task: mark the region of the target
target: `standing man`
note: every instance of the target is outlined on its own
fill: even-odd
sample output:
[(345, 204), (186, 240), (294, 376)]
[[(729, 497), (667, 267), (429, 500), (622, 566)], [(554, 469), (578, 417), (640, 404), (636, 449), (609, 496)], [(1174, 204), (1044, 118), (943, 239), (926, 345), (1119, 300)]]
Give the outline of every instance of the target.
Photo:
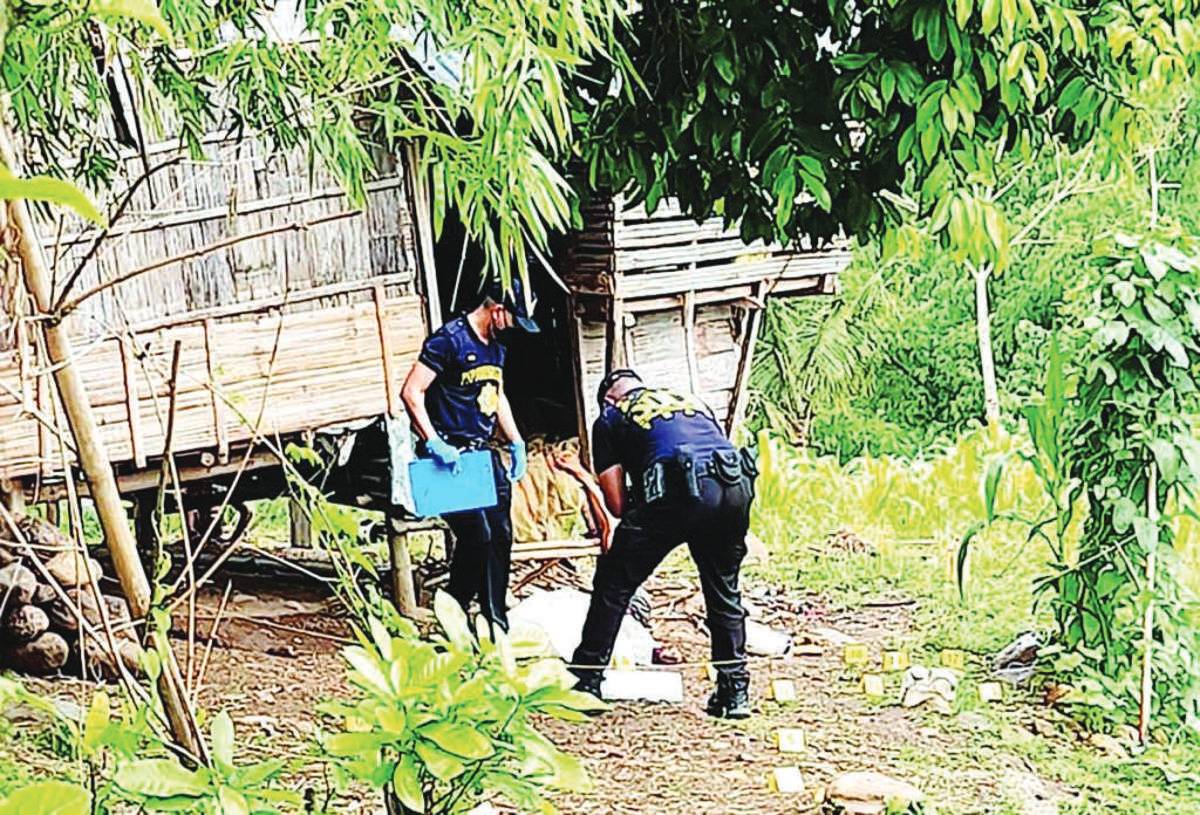
[(756, 468), (749, 452), (734, 449), (708, 407), (697, 397), (645, 385), (634, 371), (622, 369), (610, 372), (601, 383), (597, 396), (602, 411), (593, 426), (593, 463), (608, 510), (621, 519), (609, 550), (598, 558), (591, 601), (579, 645), (572, 658), (578, 689), (599, 696), (604, 667), (609, 663), (619, 627), (633, 594), (671, 550), (685, 541), (699, 571), (717, 671), (717, 688), (708, 701), (707, 712), (713, 716), (738, 719), (749, 717), (749, 676), (745, 660), (745, 615), (739, 591), (739, 569), (744, 556)]
[[(519, 280), (515, 278), (507, 291), (497, 282), (491, 285), (475, 309), (444, 324), (427, 338), (401, 392), (411, 420), (422, 440), (419, 453), (447, 467), (456, 467), (461, 451), (492, 448), (498, 501), (494, 507), (446, 514), (444, 519), (456, 538), (447, 591), (466, 609), (475, 598), (488, 621), (508, 630), (506, 603), (512, 545), (511, 507), (512, 483), (524, 476), (526, 469), (526, 448), (516, 424), (503, 384), (505, 352), (500, 336), (515, 325), (529, 332), (537, 332)], [(492, 442), (497, 425), (511, 452), (512, 466), (507, 469)]]

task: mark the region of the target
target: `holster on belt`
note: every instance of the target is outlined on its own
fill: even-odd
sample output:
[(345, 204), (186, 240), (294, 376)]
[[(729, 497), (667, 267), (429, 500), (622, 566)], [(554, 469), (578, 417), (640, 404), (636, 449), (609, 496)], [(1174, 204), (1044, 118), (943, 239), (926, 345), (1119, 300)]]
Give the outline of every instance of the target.
[(656, 461), (643, 472), (641, 497), (644, 503), (650, 504), (664, 497), (683, 497), (699, 498), (700, 494), (699, 479), (710, 476), (726, 486), (735, 486), (744, 481), (751, 488), (758, 471), (752, 453), (746, 449), (737, 450), (729, 449), (697, 454), (693, 449), (681, 446), (673, 457)]

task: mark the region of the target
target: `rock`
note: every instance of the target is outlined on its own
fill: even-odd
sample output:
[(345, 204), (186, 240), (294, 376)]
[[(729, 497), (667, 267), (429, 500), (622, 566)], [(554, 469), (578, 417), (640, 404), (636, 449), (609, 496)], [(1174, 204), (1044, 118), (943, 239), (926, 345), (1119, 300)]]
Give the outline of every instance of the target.
[(102, 595), (110, 621), (115, 625), (129, 622), (131, 618), (129, 607), (126, 601), (122, 598), (110, 595)]
[(14, 562), (0, 569), (0, 603), (5, 603), (10, 607), (14, 605), (26, 604), (31, 601), (37, 586), (37, 581), (34, 573), (18, 562)]
[(915, 707), (928, 703), (941, 714), (950, 714), (956, 699), (958, 678), (954, 671), (942, 668), (930, 669), (922, 665), (913, 665), (906, 672), (902, 680), (901, 695), (901, 704), (905, 707)]
[(33, 641), (6, 648), (0, 654), (0, 662), (9, 667), (27, 673), (41, 675), (49, 674), (59, 670), (66, 664), (69, 654), (67, 641), (57, 633), (47, 631)]
[(139, 677), (142, 673), (141, 663), (143, 652), (142, 646), (128, 639), (116, 639), (116, 657), (109, 647), (106, 635), (101, 634), (99, 639), (90, 636), (85, 638), (84, 646), (87, 658), (89, 676), (97, 676), (110, 682), (121, 678), (117, 660), (127, 671)]
[(841, 807), (847, 813), (858, 815), (874, 815), (887, 812), (889, 807), (897, 805), (902, 808), (923, 800), (923, 793), (913, 785), (873, 771), (844, 773), (833, 779), (827, 787), (826, 796), (829, 801)]
[(11, 542), (0, 540), (0, 567), (6, 566), (18, 559), (17, 553), (11, 546)]
[(1009, 770), (1001, 777), (1006, 799), (1018, 805), (1020, 815), (1058, 815), (1059, 809), (1057, 803), (1043, 781), (1038, 776), (1028, 772)]
[(38, 606), (46, 606), (53, 602), (58, 598), (58, 594), (54, 587), (45, 583), (39, 583), (35, 590), (31, 603)]
[(26, 604), (13, 608), (4, 616), (2, 630), (4, 637), (11, 642), (19, 643), (28, 642), (36, 638), (49, 629), (50, 624), (47, 614), (38, 606)]
[(45, 607), (53, 628), (70, 634), (79, 630), (78, 615), (81, 610), (84, 618), (92, 625), (101, 625), (100, 613), (91, 589), (82, 591), (73, 588), (67, 591), (69, 604), (61, 599), (57, 599), (52, 603)]
[(42, 519), (30, 516), (26, 516), (18, 521), (18, 525), (25, 539), (39, 555), (40, 559), (44, 560), (48, 558), (51, 552), (74, 549), (74, 543), (57, 527)]
[(1094, 733), (1086, 739), (1091, 746), (1111, 758), (1118, 759), (1124, 759), (1128, 758), (1128, 754), (1124, 746), (1119, 739), (1107, 734), (1099, 733)]
[[(65, 588), (69, 588), (87, 584), (99, 580), (102, 576), (102, 569), (99, 563), (95, 560), (75, 551), (67, 551), (59, 553), (46, 562), (47, 571)], [(87, 568), (81, 569), (85, 563)]]
[(144, 649), (135, 640), (123, 639), (118, 642), (118, 652), (122, 663), (128, 671), (136, 677), (142, 678), (144, 674), (142, 659), (144, 655)]

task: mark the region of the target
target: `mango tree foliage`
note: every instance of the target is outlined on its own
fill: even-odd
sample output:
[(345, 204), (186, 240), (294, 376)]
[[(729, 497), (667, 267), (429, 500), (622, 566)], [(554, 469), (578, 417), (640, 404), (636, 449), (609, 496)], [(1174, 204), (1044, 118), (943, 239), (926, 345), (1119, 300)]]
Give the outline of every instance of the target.
[(24, 149), (27, 175), (43, 174), (78, 181), (95, 192), (113, 185), (119, 154), (158, 140), (176, 139), (196, 158), (204, 153), (204, 137), (210, 133), (259, 134), (281, 149), (307, 144), (314, 160), (329, 166), (357, 200), (375, 169), (377, 148), (392, 152), (410, 139), (431, 174), (435, 214), (455, 204), (473, 236), (483, 244), (491, 272), (523, 270), (528, 246), (544, 251), (549, 232), (565, 228), (569, 215), (569, 189), (555, 166), (572, 139), (567, 90), (570, 75), (588, 60), (621, 59), (616, 36), (627, 16), (620, 0), (531, 1), (515, 4), (364, 0), (305, 0), (288, 13), (288, 2), (209, 3), (202, 0), (70, 0), (8, 5), (2, 64), (9, 122)]
[[(1159, 113), (1149, 101), (1190, 72), (1195, 58), (1195, 4), (1184, 0), (1163, 5), (1142, 2), (1058, 3), (1022, 0), (872, 0), (837, 4), (818, 0), (782, 0), (768, 4), (744, 0), (649, 0), (635, 19), (631, 59), (649, 92), (627, 84), (604, 96), (592, 90), (580, 114), (590, 116), (582, 153), (587, 188), (629, 189), (652, 210), (664, 195), (677, 195), (686, 211), (699, 218), (717, 214), (740, 224), (744, 239), (828, 239), (842, 232), (871, 235), (902, 216), (896, 203), (907, 195), (969, 254), (1003, 264), (1006, 226), (998, 208), (970, 193), (971, 184), (995, 189), (996, 163), (1015, 153), (1027, 157), (1050, 138), (1075, 146), (1096, 141), (1120, 149), (1137, 142), (1140, 130)], [(611, 71), (599, 64), (590, 79), (603, 85)]]

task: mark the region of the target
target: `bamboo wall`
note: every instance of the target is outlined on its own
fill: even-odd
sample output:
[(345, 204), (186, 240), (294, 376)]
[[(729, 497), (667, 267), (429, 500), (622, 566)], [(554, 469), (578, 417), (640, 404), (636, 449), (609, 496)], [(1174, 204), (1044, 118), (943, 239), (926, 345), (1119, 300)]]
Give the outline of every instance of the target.
[[(366, 208), (357, 211), (328, 173), (310, 170), (305, 154), (268, 155), (261, 143), (212, 141), (205, 162), (182, 161), (157, 172), (134, 195), (127, 210), (86, 265), (73, 294), (148, 265), (179, 259), (85, 300), (71, 317), (76, 355), (111, 458), (124, 468), (138, 468), (164, 453), (173, 347), (180, 342), (181, 362), (176, 391), (177, 417), (172, 448), (178, 453), (210, 451), (219, 459), (256, 433), (285, 434), (377, 415), (397, 409), (398, 381), (415, 357), (427, 330), (419, 281), (423, 256), (412, 178), (392, 162), (369, 187)], [(55, 401), (44, 361), (35, 352), (33, 331), (13, 332), (21, 341), (0, 349), (0, 479), (61, 474), (62, 458), (54, 434), (32, 416), (54, 419)], [(87, 253), (97, 232), (75, 220), (43, 224), (44, 247), (61, 283)], [(144, 159), (131, 154), (121, 174), (128, 180), (140, 174)], [(147, 163), (152, 166), (174, 155), (171, 146), (150, 149)], [(236, 237), (268, 232), (252, 240), (233, 242)]]

